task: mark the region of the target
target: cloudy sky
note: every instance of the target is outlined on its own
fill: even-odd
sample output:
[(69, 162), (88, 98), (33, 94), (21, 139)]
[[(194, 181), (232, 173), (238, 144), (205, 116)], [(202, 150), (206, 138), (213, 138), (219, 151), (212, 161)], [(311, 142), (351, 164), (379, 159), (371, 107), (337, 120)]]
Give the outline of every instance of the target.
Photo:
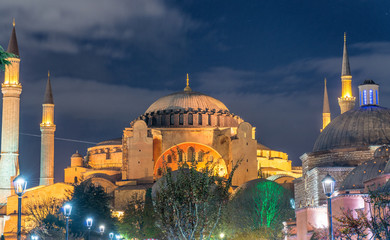
[[(340, 76), (343, 39), (343, 33), (347, 31), (352, 75), (355, 94), (359, 83), (369, 78), (381, 84), (381, 105), (390, 107), (390, 2), (385, 0), (334, 0), (322, 1), (300, 0), (265, 0), (225, 1), (189, 0), (184, 1), (164, 0), (44, 0), (26, 1), (0, 0), (0, 44), (6, 49), (12, 28), (12, 18), (16, 18), (16, 28), (21, 58), (21, 82), (23, 86), (21, 101), (21, 123), (20, 130), (22, 134), (40, 134), (41, 106), (48, 69), (50, 68), (55, 105), (56, 137), (94, 142), (120, 137), (124, 128), (134, 119), (145, 111), (149, 105), (160, 97), (184, 89), (186, 72), (190, 74), (192, 88), (222, 100), (232, 112), (237, 114), (257, 128), (257, 137), (259, 141), (273, 149), (287, 152), (294, 165), (300, 165), (299, 156), (306, 152), (310, 152), (321, 127), (323, 79), (327, 77), (332, 117), (340, 115), (337, 99), (341, 92)], [(32, 185), (37, 184), (39, 175), (40, 139), (29, 135), (20, 135), (20, 161), (22, 173), (29, 175)], [(70, 156), (77, 150), (84, 154), (91, 144), (56, 140), (55, 147), (56, 181), (63, 181), (63, 168), (70, 164)]]

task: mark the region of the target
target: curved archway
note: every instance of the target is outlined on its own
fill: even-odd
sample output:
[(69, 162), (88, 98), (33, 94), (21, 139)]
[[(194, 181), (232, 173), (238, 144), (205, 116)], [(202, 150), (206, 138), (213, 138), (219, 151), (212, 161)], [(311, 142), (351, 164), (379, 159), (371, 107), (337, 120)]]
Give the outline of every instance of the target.
[(186, 142), (173, 146), (162, 153), (155, 163), (154, 170), (154, 178), (156, 179), (162, 176), (162, 171), (160, 171), (166, 167), (174, 171), (178, 169), (178, 162), (183, 161), (185, 162), (196, 161), (196, 165), (198, 170), (202, 170), (205, 166), (211, 164), (214, 169), (215, 173), (222, 177), (226, 177), (228, 174), (228, 169), (224, 160), (220, 154), (214, 149), (206, 145), (198, 143), (190, 142)]

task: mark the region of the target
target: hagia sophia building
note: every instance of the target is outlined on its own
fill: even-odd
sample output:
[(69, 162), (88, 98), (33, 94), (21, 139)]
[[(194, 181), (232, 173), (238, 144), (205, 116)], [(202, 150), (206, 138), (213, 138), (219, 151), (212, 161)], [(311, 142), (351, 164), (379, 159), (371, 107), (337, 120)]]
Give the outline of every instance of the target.
[[(130, 196), (136, 193), (145, 193), (162, 174), (161, 168), (165, 165), (173, 170), (177, 169), (177, 159), (198, 159), (198, 168), (202, 168), (207, 163), (212, 163), (218, 175), (227, 176), (237, 161), (242, 161), (234, 175), (233, 186), (237, 187), (249, 181), (259, 178), (267, 178), (292, 189), (294, 180), (302, 176), (302, 167), (292, 167), (287, 154), (282, 152), (273, 150), (259, 143), (256, 139), (256, 129), (252, 125), (230, 111), (224, 103), (210, 96), (191, 90), (188, 76), (184, 90), (164, 96), (152, 103), (146, 111), (124, 128), (121, 138), (104, 141), (88, 149), (84, 156), (77, 152), (71, 155), (69, 166), (65, 169), (64, 182), (54, 183), (54, 138), (56, 127), (54, 119), (54, 99), (49, 74), (42, 106), (41, 141), (40, 184), (27, 190), (23, 197), (22, 213), (27, 201), (52, 197), (62, 198), (67, 191), (73, 189), (73, 184), (88, 180), (94, 184), (102, 186), (106, 192), (114, 197), (113, 205), (116, 213), (121, 214)], [(17, 222), (17, 197), (12, 190), (12, 180), (19, 175), (19, 118), (20, 96), (22, 92), (22, 85), (19, 78), (20, 57), (14, 23), (7, 51), (16, 56), (8, 59), (12, 63), (6, 67), (4, 81), (1, 88), (3, 96), (2, 115), (0, 174), (0, 235), (4, 234), (7, 239), (15, 239)], [(23, 214), (22, 225), (26, 230), (33, 227), (27, 216)]]

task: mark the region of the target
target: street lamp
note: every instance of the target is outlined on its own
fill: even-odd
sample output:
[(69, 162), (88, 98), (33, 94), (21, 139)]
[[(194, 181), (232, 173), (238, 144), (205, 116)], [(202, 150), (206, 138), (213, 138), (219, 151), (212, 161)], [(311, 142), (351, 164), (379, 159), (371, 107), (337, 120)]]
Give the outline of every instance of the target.
[(334, 188), (336, 180), (328, 174), (327, 174), (323, 180), (322, 179), (322, 184), (324, 192), (327, 197), (328, 205), (328, 213), (329, 231), (329, 235), (331, 240), (334, 240), (333, 232), (332, 219), (332, 212), (331, 201), (331, 197), (334, 192)]
[(99, 231), (101, 235), (102, 236), (103, 236), (104, 230), (105, 229), (104, 225), (100, 225), (99, 227)]
[(117, 235), (115, 236), (117, 240), (118, 240), (122, 237), (119, 235)]
[(110, 240), (112, 240), (114, 236), (114, 233), (110, 232), (112, 233), (109, 233), (109, 236)]
[(224, 239), (225, 235), (224, 233), (220, 233), (219, 237), (220, 235), (220, 239)]
[(31, 238), (31, 240), (38, 240), (38, 236), (36, 235), (32, 235)]
[(71, 214), (72, 206), (68, 203), (66, 204), (65, 204), (63, 208), (65, 217), (66, 217), (66, 240), (68, 240), (69, 233), (68, 228), (69, 218)]
[(21, 238), (21, 210), (22, 200), (22, 196), (25, 192), (27, 185), (27, 181), (26, 181), (20, 176), (19, 176), (15, 178), (13, 182), (14, 188), (16, 195), (18, 195), (18, 213), (17, 232), (17, 240), (20, 240)]
[(92, 226), (93, 220), (92, 218), (87, 218), (86, 222), (88, 229), (88, 240), (90, 240), (90, 230)]

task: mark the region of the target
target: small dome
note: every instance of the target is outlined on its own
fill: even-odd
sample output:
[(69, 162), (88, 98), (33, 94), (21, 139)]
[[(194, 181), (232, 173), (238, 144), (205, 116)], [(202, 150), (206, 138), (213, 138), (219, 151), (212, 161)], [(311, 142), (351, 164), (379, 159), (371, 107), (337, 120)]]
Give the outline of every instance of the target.
[(374, 80), (368, 79), (364, 81), (363, 84), (359, 84), (362, 85), (379, 85), (377, 84), (373, 81)]
[(145, 114), (159, 111), (180, 110), (190, 109), (199, 110), (197, 109), (204, 110), (214, 110), (217, 112), (219, 111), (228, 112), (229, 110), (222, 102), (214, 98), (199, 92), (189, 91), (181, 91), (183, 92), (178, 92), (162, 97), (153, 103), (145, 112)]
[(73, 158), (83, 158), (83, 156), (82, 155), (78, 153), (78, 151), (75, 152), (77, 153), (75, 153), (70, 157)]
[(368, 180), (372, 179), (384, 173), (385, 168), (388, 161), (387, 159), (383, 158), (375, 158), (372, 160), (366, 161), (355, 168), (348, 174), (341, 185), (340, 190), (359, 190), (364, 189), (364, 182)]
[(344, 148), (361, 147), (373, 145), (381, 145), (390, 143), (390, 111), (389, 109), (374, 105), (365, 105), (353, 110), (351, 110), (339, 116), (330, 122), (330, 123), (322, 132), (317, 139), (313, 148), (313, 152)]
[(384, 145), (376, 149), (376, 151), (374, 153), (374, 158), (383, 158), (388, 159), (390, 155), (390, 149), (389, 151), (390, 147), (388, 145)]
[(112, 145), (122, 145), (122, 138), (116, 138), (114, 139), (106, 140), (98, 143), (98, 144), (95, 145), (97, 146)]

